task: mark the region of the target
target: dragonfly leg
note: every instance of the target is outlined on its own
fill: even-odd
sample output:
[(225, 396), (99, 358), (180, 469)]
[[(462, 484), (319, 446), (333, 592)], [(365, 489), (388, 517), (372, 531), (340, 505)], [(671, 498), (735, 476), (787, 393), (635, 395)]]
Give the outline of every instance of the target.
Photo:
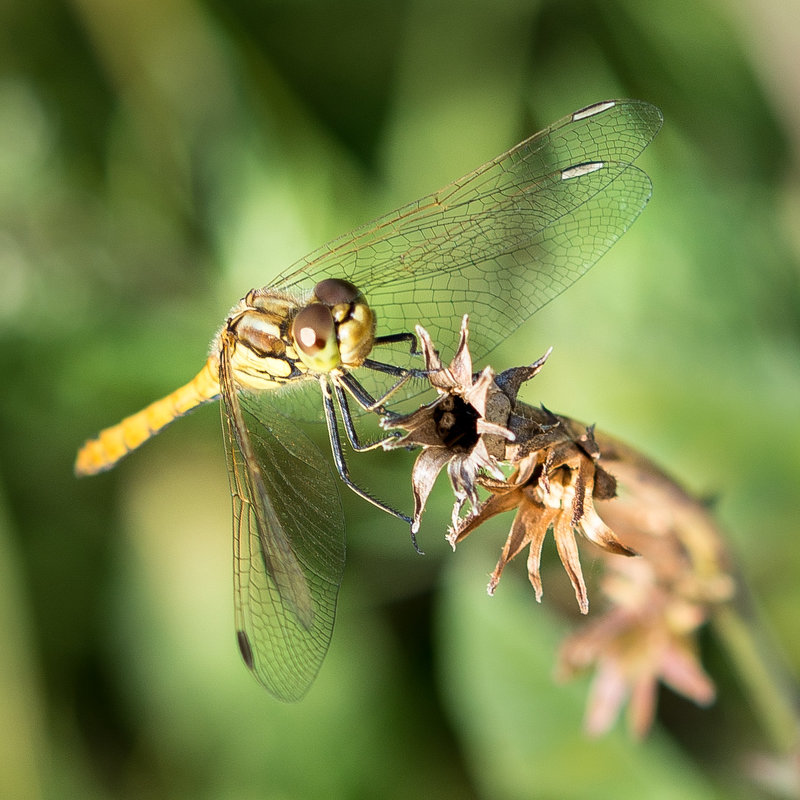
[[(354, 392), (354, 397), (366, 411), (377, 411), (390, 417), (391, 413), (385, 411), (382, 406), (389, 398), (411, 378), (425, 379), (430, 374), (427, 370), (399, 367), (395, 365), (371, 359), (365, 359), (361, 366), (376, 371), (395, 376), (399, 379), (379, 400), (369, 399), (372, 401), (365, 405)], [(373, 343), (373, 347), (406, 342), (410, 344), (409, 355), (420, 356), (422, 352), (418, 345), (418, 340), (416, 335), (410, 332), (383, 335), (376, 337)]]
[(377, 399), (373, 398), (355, 377), (350, 373), (341, 373), (337, 379), (341, 384), (351, 395), (362, 409), (368, 412), (375, 412), (388, 417), (397, 416), (384, 408), (384, 404), (409, 380), (413, 378), (425, 379), (429, 373), (423, 370), (412, 370), (400, 368), (366, 359), (361, 366), (371, 369), (393, 375), (399, 376), (399, 380), (393, 385), (388, 390), (384, 395)]
[[(334, 389), (341, 413), (342, 420), (349, 443), (354, 451), (359, 452), (363, 452), (375, 449), (381, 446), (383, 442), (397, 437), (398, 434), (402, 435), (400, 431), (393, 432), (378, 440), (364, 445), (360, 440), (354, 425), (352, 416), (346, 394), (338, 380), (334, 382)], [(366, 394), (365, 390), (357, 383), (358, 388)]]
[(376, 371), (396, 376), (400, 379), (397, 386), (391, 388), (384, 396), (385, 399), (410, 378), (426, 379), (432, 372), (425, 369), (405, 368), (382, 362), (371, 359), (365, 359), (362, 363), (362, 367)]
[(417, 552), (422, 553), (417, 544), (415, 533), (413, 529), (413, 520), (408, 516), (396, 510), (374, 497), (354, 483), (350, 476), (342, 448), (336, 416), (334, 401), (330, 386), (324, 376), (320, 376), (320, 384), (322, 392), (324, 410), (334, 462), (338, 473), (342, 481), (356, 494), (387, 513), (409, 524), (411, 531), (412, 543)]
[(410, 342), (409, 354), (414, 355), (420, 355), (422, 350), (419, 350), (416, 335), (410, 332), (404, 332), (402, 333), (392, 334), (379, 336), (374, 338), (373, 346), (378, 346), (391, 344), (395, 344), (399, 342)]
[[(397, 390), (398, 384), (393, 385), (385, 395), (378, 399), (374, 398), (351, 373), (344, 372), (337, 376), (336, 382), (346, 389), (363, 410), (369, 412), (385, 413), (383, 404), (389, 396)], [(404, 375), (400, 380), (399, 385), (401, 385), (407, 381), (408, 377)]]

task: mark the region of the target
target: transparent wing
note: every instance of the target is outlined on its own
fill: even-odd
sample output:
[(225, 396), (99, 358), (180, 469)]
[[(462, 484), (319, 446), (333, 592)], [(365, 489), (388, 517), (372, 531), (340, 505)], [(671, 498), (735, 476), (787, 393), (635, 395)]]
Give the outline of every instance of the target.
[(221, 348), (222, 418), (228, 456), (234, 520), (234, 583), (237, 638), (245, 663), (264, 686), (279, 699), (292, 702), (304, 696), (318, 672), (331, 640), (345, 554), (344, 521), (337, 485), (321, 453), (299, 429), (270, 405), (268, 396), (238, 395), (233, 385), (227, 346)]
[[(627, 100), (602, 103), (568, 116), (440, 191), (393, 212), (330, 243), (301, 260), (275, 282), (276, 287), (288, 290), (309, 289), (324, 276), (345, 277), (360, 287), (378, 316), (378, 335), (413, 330), (415, 323), (424, 324), (443, 351), (455, 346), (462, 313), (470, 313), (471, 352), (478, 361), (526, 319), (585, 273), (631, 225), (651, 197), (649, 177), (631, 164), (658, 132), (662, 119), (659, 109), (647, 103)], [(389, 360), (398, 364), (405, 359), (398, 348)], [(595, 165), (590, 169), (573, 169), (586, 164)]]

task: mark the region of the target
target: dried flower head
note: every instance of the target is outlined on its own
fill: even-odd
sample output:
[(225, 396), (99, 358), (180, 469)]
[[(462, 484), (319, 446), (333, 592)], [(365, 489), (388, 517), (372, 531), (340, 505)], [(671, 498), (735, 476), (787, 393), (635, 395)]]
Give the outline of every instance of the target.
[(384, 428), (400, 429), (407, 432), (402, 437), (386, 440), (382, 445), (387, 449), (423, 447), (412, 470), (412, 487), (415, 505), (411, 532), (416, 532), (430, 492), (440, 471), (446, 466), (456, 498), (453, 515), (455, 521), (467, 499), (474, 506), (478, 504), (476, 481), (479, 474), (486, 473), (502, 480), (503, 474), (498, 465), (498, 458), (504, 456), (503, 442), (514, 437), (501, 423), (492, 420), (507, 418), (510, 405), (506, 397), (494, 384), (494, 372), (488, 367), (475, 378), (472, 373), (472, 362), (468, 347), (468, 319), (465, 315), (462, 323), (458, 348), (449, 366), (444, 366), (426, 331), (418, 326), (416, 330), (421, 344), (430, 383), (438, 392), (439, 398), (408, 415), (386, 418), (381, 423)]
[(547, 531), (552, 529), (560, 559), (572, 583), (581, 612), (588, 613), (589, 604), (575, 537), (575, 531), (611, 554), (634, 555), (635, 551), (621, 543), (595, 510), (593, 499), (614, 496), (615, 480), (596, 463), (599, 455), (592, 428), (577, 429), (573, 423), (546, 410), (528, 409), (524, 417), (514, 395), (515, 414), (510, 418), (509, 427), (515, 437), (515, 446), (507, 448), (507, 458), (516, 468), (507, 480), (484, 479), (481, 483), (491, 494), (469, 517), (459, 520), (447, 537), (454, 547), (481, 524), (496, 514), (516, 508), (516, 514), (499, 560), (492, 574), (488, 587), (489, 595), (494, 593), (504, 568), (519, 553), (528, 548), (527, 571), (537, 599), (541, 601), (543, 592), (540, 569), (542, 547)]
[[(440, 395), (435, 401), (406, 416), (385, 421), (384, 426), (406, 430), (404, 437), (387, 441), (386, 448), (420, 445), (423, 449), (414, 466), (411, 479), (415, 499), (414, 528), (416, 532), (430, 490), (445, 464), (456, 496), (448, 539), (453, 548), (483, 522), (501, 512), (518, 509), (512, 527), (487, 589), (493, 595), (505, 565), (528, 546), (528, 573), (538, 601), (542, 596), (540, 565), (542, 545), (547, 531), (553, 529), (559, 555), (571, 581), (582, 613), (588, 613), (588, 598), (575, 539), (575, 530), (610, 553), (632, 555), (634, 551), (620, 543), (594, 510), (593, 498), (614, 496), (614, 479), (597, 465), (599, 453), (591, 428), (581, 429), (565, 418), (516, 403), (520, 386), (540, 372), (550, 351), (530, 366), (511, 369), (496, 378), (490, 367), (474, 377), (468, 346), (468, 317), (463, 318), (459, 347), (450, 365), (445, 368), (424, 329), (417, 327), (431, 383)], [(508, 479), (500, 468), (501, 461), (515, 468)], [(477, 493), (478, 485), (489, 491), (489, 498), (481, 502)], [(460, 516), (467, 501), (470, 507), (466, 516)]]
[[(589, 602), (578, 553), (576, 532), (600, 549), (606, 569), (600, 588), (607, 605), (601, 616), (570, 637), (560, 651), (560, 675), (567, 678), (593, 666), (596, 671), (587, 713), (587, 730), (596, 734), (610, 728), (628, 698), (631, 730), (640, 737), (651, 727), (659, 681), (700, 704), (712, 702), (714, 685), (701, 667), (695, 637), (716, 606), (729, 600), (734, 590), (721, 540), (705, 508), (637, 452), (570, 419), (516, 400), (520, 387), (540, 371), (549, 353), (530, 366), (511, 369), (497, 376), (489, 367), (473, 376), (465, 316), (458, 350), (450, 365), (445, 368), (424, 329), (418, 328), (430, 381), (440, 396), (410, 415), (386, 417), (381, 425), (405, 431), (404, 436), (384, 442), (386, 448), (421, 446), (412, 474), (415, 509), (412, 531), (416, 531), (434, 481), (445, 465), (456, 497), (448, 539), (453, 548), (488, 519), (507, 510), (517, 512), (487, 588), (492, 595), (508, 562), (527, 548), (527, 572), (537, 600), (542, 599), (541, 554), (546, 533), (552, 529), (559, 556), (572, 583), (581, 613), (588, 613)], [(625, 488), (618, 498), (617, 481)]]
[(702, 605), (686, 601), (674, 596), (667, 587), (658, 586), (653, 580), (651, 564), (643, 559), (636, 559), (625, 564), (626, 578), (607, 576), (604, 589), (612, 603), (605, 613), (568, 638), (560, 650), (559, 675), (564, 680), (593, 667), (595, 672), (587, 705), (585, 728), (591, 735), (599, 735), (610, 729), (624, 704), (629, 701), (628, 722), (631, 730), (638, 739), (647, 733), (654, 719), (659, 681), (700, 705), (707, 705), (715, 698), (714, 684), (700, 665), (695, 638), (698, 628), (706, 621), (707, 613)]

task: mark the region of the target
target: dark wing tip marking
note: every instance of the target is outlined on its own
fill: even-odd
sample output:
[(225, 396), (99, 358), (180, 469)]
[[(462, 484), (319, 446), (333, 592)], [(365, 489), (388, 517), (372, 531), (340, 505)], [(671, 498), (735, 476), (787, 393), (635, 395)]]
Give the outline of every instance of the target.
[(248, 636), (243, 630), (237, 630), (236, 634), (238, 647), (244, 662), (248, 669), (254, 670), (254, 658), (253, 653)]

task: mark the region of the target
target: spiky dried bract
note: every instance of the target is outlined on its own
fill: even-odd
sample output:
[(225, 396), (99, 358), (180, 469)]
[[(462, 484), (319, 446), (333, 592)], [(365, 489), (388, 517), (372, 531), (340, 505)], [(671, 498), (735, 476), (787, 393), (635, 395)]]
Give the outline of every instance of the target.
[[(575, 536), (577, 532), (609, 553), (634, 556), (635, 551), (622, 543), (598, 515), (594, 505), (595, 498), (613, 496), (615, 489), (615, 479), (597, 464), (599, 453), (591, 428), (579, 428), (575, 423), (543, 409), (534, 409), (518, 404), (512, 394), (514, 412), (509, 416), (508, 428), (514, 435), (514, 442), (506, 447), (506, 461), (514, 465), (514, 471), (507, 480), (480, 480), (481, 484), (490, 492), (489, 498), (478, 506), (470, 516), (458, 520), (447, 537), (454, 547), (486, 520), (504, 511), (516, 509), (516, 514), (509, 534), (488, 586), (488, 593), (493, 595), (506, 564), (527, 547), (527, 570), (537, 600), (541, 601), (543, 591), (540, 571), (542, 546), (548, 529), (552, 529), (559, 556), (573, 586), (581, 613), (588, 613), (589, 602)], [(505, 388), (516, 383), (497, 380)]]
[[(578, 553), (576, 533), (598, 546), (606, 569), (599, 587), (606, 603), (602, 614), (566, 640), (560, 652), (559, 674), (565, 679), (592, 667), (595, 671), (586, 719), (587, 730), (596, 735), (609, 729), (628, 700), (629, 726), (637, 737), (645, 734), (653, 722), (659, 681), (701, 705), (712, 702), (715, 686), (700, 664), (696, 645), (697, 632), (717, 606), (730, 600), (734, 591), (721, 538), (705, 508), (637, 452), (566, 417), (517, 401), (518, 389), (541, 370), (550, 351), (533, 364), (495, 375), (489, 367), (473, 376), (465, 316), (458, 350), (449, 366), (444, 366), (425, 330), (418, 328), (430, 382), (438, 392), (437, 400), (407, 416), (386, 418), (381, 424), (406, 431), (402, 437), (384, 442), (386, 448), (421, 446), (412, 474), (415, 532), (436, 477), (446, 465), (456, 498), (448, 538), (453, 548), (486, 520), (505, 511), (517, 512), (487, 588), (492, 595), (507, 564), (527, 547), (527, 572), (537, 600), (542, 599), (541, 554), (546, 533), (552, 529), (560, 559), (572, 583), (581, 613), (588, 613), (589, 602)], [(624, 490), (617, 496), (617, 481)]]

